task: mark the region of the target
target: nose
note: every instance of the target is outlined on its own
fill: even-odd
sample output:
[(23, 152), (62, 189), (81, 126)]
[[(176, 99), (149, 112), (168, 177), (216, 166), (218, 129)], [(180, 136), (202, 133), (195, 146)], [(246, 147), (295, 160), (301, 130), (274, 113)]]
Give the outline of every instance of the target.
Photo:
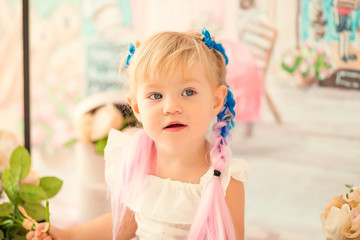
[(173, 97), (170, 97), (169, 95), (169, 97), (165, 99), (164, 103), (163, 112), (164, 115), (173, 114), (179, 114), (183, 112), (183, 108), (179, 100)]

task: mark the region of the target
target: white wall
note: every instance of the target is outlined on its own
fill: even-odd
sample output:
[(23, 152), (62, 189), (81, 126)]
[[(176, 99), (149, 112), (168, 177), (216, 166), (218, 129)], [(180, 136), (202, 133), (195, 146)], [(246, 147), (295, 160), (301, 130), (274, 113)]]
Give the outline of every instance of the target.
[(272, 63), (271, 73), (275, 76), (278, 75), (278, 71), (280, 66), (280, 60), (282, 55), (287, 49), (296, 47), (296, 34), (297, 28), (296, 24), (297, 12), (297, 5), (299, 0), (274, 0), (275, 5), (274, 9), (275, 13), (274, 14), (275, 26), (278, 30), (278, 37)]

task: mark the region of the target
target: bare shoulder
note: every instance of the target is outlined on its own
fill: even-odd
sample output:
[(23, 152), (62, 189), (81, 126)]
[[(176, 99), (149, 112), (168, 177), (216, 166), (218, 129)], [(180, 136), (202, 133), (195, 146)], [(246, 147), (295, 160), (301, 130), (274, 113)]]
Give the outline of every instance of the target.
[(244, 199), (245, 197), (244, 186), (243, 182), (235, 180), (236, 179), (231, 178), (227, 189), (226, 192), (226, 201), (228, 205), (229, 208), (233, 207), (240, 208), (244, 209), (244, 204), (245, 200)]
[(237, 239), (241, 240), (244, 239), (244, 213), (245, 197), (244, 186), (243, 182), (235, 180), (236, 179), (231, 178), (228, 187), (226, 191), (226, 201), (231, 214), (236, 233), (237, 237)]

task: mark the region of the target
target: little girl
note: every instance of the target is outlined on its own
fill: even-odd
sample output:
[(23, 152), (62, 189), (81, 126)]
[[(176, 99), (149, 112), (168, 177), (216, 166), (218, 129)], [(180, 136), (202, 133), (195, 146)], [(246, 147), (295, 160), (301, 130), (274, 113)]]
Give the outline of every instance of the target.
[[(115, 130), (110, 132), (105, 153), (106, 168), (105, 173), (112, 205), (112, 212), (87, 223), (62, 229), (51, 226), (50, 235), (41, 232), (43, 225), (39, 224), (35, 232), (28, 232), (27, 239), (54, 239), (58, 240), (79, 239), (138, 239), (142, 240), (167, 239), (212, 239), (216, 240), (229, 239), (244, 239), (244, 188), (243, 183), (247, 178), (250, 167), (245, 161), (231, 158), (229, 130), (233, 127), (234, 107), (235, 103), (225, 81), (227, 57), (221, 44), (215, 42), (205, 28), (202, 32), (165, 32), (157, 34), (136, 48), (132, 45), (126, 62), (129, 85), (129, 102), (138, 120), (142, 123), (143, 129), (136, 132), (133, 137)], [(218, 120), (212, 127), (212, 136), (209, 141), (206, 134), (215, 116)]]

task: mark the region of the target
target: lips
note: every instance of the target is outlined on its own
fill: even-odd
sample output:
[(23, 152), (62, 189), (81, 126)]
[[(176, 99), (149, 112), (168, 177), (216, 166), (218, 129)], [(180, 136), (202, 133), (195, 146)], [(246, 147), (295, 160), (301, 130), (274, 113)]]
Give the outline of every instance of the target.
[(172, 130), (179, 129), (184, 129), (182, 128), (186, 127), (186, 125), (180, 122), (170, 122), (170, 123), (166, 125), (167, 126), (163, 128), (165, 129), (170, 130), (174, 129)]
[(187, 125), (185, 125), (181, 123), (172, 123), (168, 124), (165, 128), (165, 129), (168, 128), (174, 128), (186, 126)]

